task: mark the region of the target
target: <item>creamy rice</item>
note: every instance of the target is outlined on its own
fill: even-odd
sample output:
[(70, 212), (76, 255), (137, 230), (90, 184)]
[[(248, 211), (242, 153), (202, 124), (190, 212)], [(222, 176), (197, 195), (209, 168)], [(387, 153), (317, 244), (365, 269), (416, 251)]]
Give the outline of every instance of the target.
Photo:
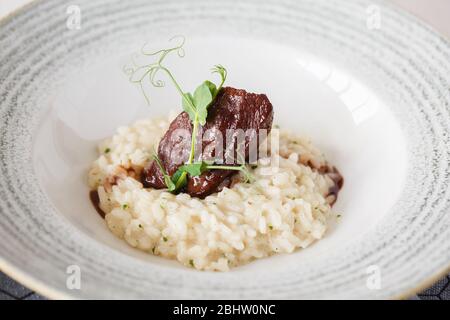
[(330, 205), (335, 199), (328, 192), (335, 184), (330, 176), (315, 168), (322, 168), (327, 165), (324, 157), (310, 142), (280, 129), (279, 168), (277, 172), (266, 175), (270, 164), (269, 158), (260, 159), (256, 168), (251, 170), (256, 180), (250, 184), (237, 181), (231, 188), (227, 188), (202, 200), (183, 193), (175, 195), (163, 190), (145, 189), (138, 179), (141, 170), (148, 162), (160, 139), (170, 124), (169, 119), (148, 119), (138, 121), (131, 126), (119, 128), (113, 137), (102, 142), (98, 148), (100, 156), (92, 165), (88, 175), (90, 187), (98, 191), (100, 201), (99, 206), (106, 213), (105, 220), (110, 230), (135, 248), (170, 259), (175, 259), (187, 266), (202, 270), (227, 271), (233, 267), (277, 253), (290, 253), (299, 248), (304, 248), (324, 236), (329, 219), (333, 216)]

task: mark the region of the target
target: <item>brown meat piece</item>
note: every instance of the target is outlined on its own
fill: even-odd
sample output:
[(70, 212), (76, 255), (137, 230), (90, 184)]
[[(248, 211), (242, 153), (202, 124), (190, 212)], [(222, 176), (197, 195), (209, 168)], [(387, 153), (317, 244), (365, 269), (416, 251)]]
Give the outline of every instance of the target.
[[(237, 141), (232, 144), (227, 145), (227, 129), (237, 130), (242, 129), (244, 133), (249, 129), (254, 129), (253, 134), (245, 136), (244, 145), (244, 152), (245, 161), (249, 161), (249, 151), (256, 145), (256, 151), (261, 141), (257, 141), (260, 129), (265, 129), (269, 133), (272, 126), (273, 116), (273, 107), (265, 94), (248, 93), (244, 90), (226, 87), (221, 90), (208, 110), (208, 115), (206, 123), (199, 131), (196, 150), (202, 149), (202, 154), (196, 155), (196, 160), (203, 160), (220, 159), (228, 165), (240, 163), (236, 157)], [(164, 168), (169, 175), (173, 175), (180, 166), (188, 161), (190, 152), (192, 125), (187, 113), (182, 112), (171, 123), (168, 130), (160, 141), (158, 149), (158, 155)], [(203, 198), (230, 185), (231, 177), (238, 171), (230, 170), (210, 170), (199, 176), (190, 178), (184, 191), (195, 197)], [(159, 189), (166, 188), (163, 176), (157, 164), (153, 162), (143, 170), (141, 179), (145, 187), (151, 187)], [(223, 144), (223, 154), (216, 153), (216, 148)], [(233, 155), (233, 159), (228, 158)], [(221, 135), (222, 139), (218, 139)]]

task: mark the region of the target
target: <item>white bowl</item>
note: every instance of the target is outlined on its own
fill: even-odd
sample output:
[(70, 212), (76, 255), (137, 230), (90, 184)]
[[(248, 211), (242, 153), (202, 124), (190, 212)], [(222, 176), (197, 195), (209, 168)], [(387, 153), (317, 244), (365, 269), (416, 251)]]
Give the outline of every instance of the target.
[[(135, 1), (132, 6), (123, 2), (81, 1), (81, 29), (68, 30), (63, 12), (68, 5), (58, 1), (37, 2), (4, 21), (0, 30), (0, 141), (2, 169), (0, 187), (0, 246), (0, 268), (38, 291), (51, 297), (104, 298), (380, 298), (407, 296), (447, 270), (450, 262), (450, 175), (450, 140), (449, 43), (415, 19), (384, 4), (360, 0), (346, 1), (205, 1)], [(187, 39), (184, 59), (172, 58), (169, 63), (182, 84), (190, 90), (209, 76), (209, 67), (218, 63), (225, 65), (229, 73), (227, 85), (267, 94), (275, 108), (275, 123), (309, 137), (339, 169), (345, 178), (345, 184), (334, 209), (343, 214), (339, 223), (331, 227), (324, 239), (304, 250), (260, 260), (224, 273), (200, 272), (185, 268), (176, 262), (139, 252), (112, 235), (88, 199), (87, 170), (96, 157), (95, 146), (98, 141), (113, 134), (118, 125), (127, 125), (139, 118), (166, 114), (172, 109), (181, 110), (179, 97), (170, 86), (151, 90), (151, 107), (147, 106), (139, 90), (128, 82), (122, 68), (145, 42), (157, 49), (167, 47), (167, 39), (182, 32)], [(66, 284), (68, 266), (80, 266), (82, 283), (80, 290), (70, 290)], [(378, 9), (381, 15), (380, 30), (369, 23)], [(369, 285), (377, 274), (381, 277), (380, 287)]]

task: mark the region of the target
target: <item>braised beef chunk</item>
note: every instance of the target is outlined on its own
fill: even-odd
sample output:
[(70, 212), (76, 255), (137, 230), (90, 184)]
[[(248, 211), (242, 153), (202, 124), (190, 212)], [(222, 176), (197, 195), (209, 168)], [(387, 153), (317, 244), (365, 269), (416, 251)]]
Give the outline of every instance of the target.
[[(228, 165), (242, 163), (242, 156), (248, 162), (250, 150), (257, 150), (259, 145), (262, 141), (257, 141), (261, 129), (267, 130), (267, 135), (272, 127), (273, 115), (273, 108), (266, 95), (249, 93), (244, 90), (226, 87), (221, 90), (208, 110), (208, 115), (206, 123), (199, 131), (196, 150), (196, 160), (219, 160)], [(164, 168), (169, 175), (173, 175), (179, 167), (187, 161), (189, 157), (191, 144), (192, 125), (187, 113), (183, 112), (174, 119), (159, 144), (158, 155)], [(230, 185), (232, 176), (237, 171), (227, 170), (210, 170), (199, 176), (189, 178), (184, 191), (195, 197), (203, 198)], [(165, 188), (164, 178), (156, 162), (152, 162), (142, 173), (142, 181), (145, 187), (151, 187), (159, 189)], [(246, 137), (242, 136), (244, 142), (241, 153), (237, 151), (239, 139), (230, 135), (237, 132), (238, 135), (244, 133)], [(235, 143), (227, 143), (227, 134), (230, 141)], [(223, 152), (217, 151), (222, 149), (223, 145)]]

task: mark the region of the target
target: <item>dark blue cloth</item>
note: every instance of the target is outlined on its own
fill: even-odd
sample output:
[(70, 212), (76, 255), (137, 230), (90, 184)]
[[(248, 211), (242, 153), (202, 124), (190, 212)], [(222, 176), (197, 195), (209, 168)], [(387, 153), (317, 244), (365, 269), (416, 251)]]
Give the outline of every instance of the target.
[[(42, 300), (46, 298), (37, 294), (5, 275), (4, 273), (0, 272), (0, 300), (10, 299), (21, 300)], [(430, 288), (417, 295), (417, 297), (411, 297), (416, 298), (423, 300), (450, 300), (450, 274), (436, 283)]]

